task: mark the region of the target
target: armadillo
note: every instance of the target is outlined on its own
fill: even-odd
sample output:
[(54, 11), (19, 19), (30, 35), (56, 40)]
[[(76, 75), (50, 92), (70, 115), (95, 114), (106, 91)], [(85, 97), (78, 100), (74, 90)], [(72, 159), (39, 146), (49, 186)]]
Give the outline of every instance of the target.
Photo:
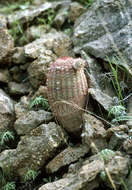
[(86, 77), (84, 71), (85, 62), (83, 59), (79, 58), (65, 57), (60, 57), (62, 58), (58, 58), (55, 62), (51, 64), (47, 75), (47, 89), (48, 99), (49, 103), (54, 115), (58, 121), (60, 125), (62, 125), (66, 131), (70, 134), (75, 136), (79, 136), (81, 132), (82, 116), (83, 109), (85, 109), (86, 102), (88, 91), (88, 85)]

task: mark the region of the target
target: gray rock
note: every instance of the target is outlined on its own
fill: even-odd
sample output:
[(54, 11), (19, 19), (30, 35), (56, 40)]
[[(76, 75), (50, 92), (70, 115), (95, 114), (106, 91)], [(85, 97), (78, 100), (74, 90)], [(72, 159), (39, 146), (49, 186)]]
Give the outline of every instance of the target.
[(1, 15), (0, 16), (0, 28), (5, 28), (6, 30), (7, 26), (7, 21), (5, 16)]
[(104, 179), (102, 179), (104, 184), (107, 184), (105, 185), (111, 188), (113, 188), (111, 183), (110, 182), (110, 181), (106, 173), (106, 171), (110, 173), (109, 174), (111, 177), (113, 181), (113, 182), (117, 189), (121, 186), (122, 182), (121, 178), (122, 179), (125, 179), (128, 173), (129, 169), (129, 160), (121, 155), (119, 151), (119, 153), (117, 152), (115, 156), (112, 156), (107, 164), (105, 164), (105, 169), (104, 167), (105, 174)]
[(12, 77), (13, 81), (20, 83), (20, 82), (24, 82), (27, 77), (27, 73), (23, 70), (19, 67), (21, 66), (14, 66), (10, 68), (9, 71)]
[(64, 4), (59, 10), (57, 14), (54, 19), (54, 23), (57, 27), (58, 28), (60, 29), (65, 22), (68, 17), (69, 5), (70, 1), (69, 3)]
[(96, 153), (101, 150), (106, 148), (107, 147), (106, 136), (106, 131), (105, 131), (103, 123), (99, 120), (97, 119), (93, 116), (89, 114), (83, 114), (83, 120), (84, 124), (82, 132), (82, 143), (88, 145), (86, 146), (90, 146), (92, 152), (95, 153)]
[(3, 60), (8, 60), (8, 57), (12, 50), (14, 46), (14, 42), (13, 39), (10, 34), (9, 34), (7, 29), (3, 28), (0, 27), (0, 61), (2, 65), (3, 65), (5, 61)]
[(129, 130), (128, 126), (126, 125), (121, 125), (117, 126), (108, 128), (107, 133), (107, 138), (111, 138), (111, 137), (114, 133), (118, 133), (116, 134), (120, 133), (118, 134), (123, 133), (124, 133), (128, 134)]
[(45, 35), (43, 34), (47, 32), (46, 26), (44, 25), (39, 25), (37, 26), (33, 25), (27, 29), (25, 33), (26, 36), (28, 36), (28, 40), (31, 41), (32, 41), (38, 38), (41, 38), (41, 36)]
[(127, 153), (128, 154), (132, 154), (132, 138), (129, 139), (128, 138), (125, 142), (124, 140), (123, 146), (125, 150)]
[(11, 79), (11, 77), (9, 73), (8, 69), (0, 69), (0, 82), (5, 83), (7, 84)]
[(37, 39), (31, 43), (28, 44), (24, 46), (25, 51), (25, 55), (30, 58), (34, 59), (43, 54), (47, 51), (45, 50), (53, 50), (56, 55), (59, 56), (70, 56), (72, 54), (71, 43), (71, 39), (66, 35), (61, 32), (60, 32), (53, 31), (43, 35), (40, 39)]
[[(1, 89), (0, 90), (0, 138), (1, 140), (1, 135), (8, 130), (12, 131), (13, 129), (13, 123), (15, 119), (14, 103), (12, 99)], [(0, 150), (1, 152), (1, 147)]]
[(109, 149), (116, 150), (122, 150), (123, 146), (123, 142), (129, 138), (129, 136), (125, 133), (122, 131), (118, 132), (114, 132), (110, 139), (109, 143), (109, 147), (108, 145)]
[(89, 87), (88, 91), (91, 96), (101, 105), (102, 105), (103, 108), (108, 111), (109, 109), (113, 104), (113, 99), (111, 99), (115, 96), (114, 91), (110, 82), (105, 76), (105, 74), (104, 74), (101, 66), (96, 60), (85, 53), (86, 52), (82, 50), (81, 53), (82, 58), (85, 60), (86, 60), (86, 75), (88, 79), (88, 83)]
[(38, 88), (41, 85), (45, 85), (46, 82), (47, 72), (50, 65), (56, 58), (55, 54), (53, 54), (53, 52), (49, 50), (46, 51), (40, 56), (34, 61), (30, 64), (27, 71), (28, 71), (29, 80), (31, 84), (34, 88)]
[(77, 53), (79, 53), (81, 49), (85, 50), (88, 53), (98, 58), (103, 58), (101, 59), (107, 60), (106, 57), (107, 55), (109, 57), (112, 62), (113, 60), (113, 56), (116, 56), (115, 55), (119, 57), (118, 64), (123, 65), (132, 76), (132, 58), (131, 54), (132, 46), (131, 40), (132, 30), (131, 32), (132, 20), (131, 22), (132, 16), (131, 12), (132, 6), (131, 1), (123, 0), (115, 0), (117, 1), (111, 0), (103, 0), (101, 1), (97, 1), (88, 9), (86, 13), (85, 13), (76, 21), (74, 29), (74, 45), (75, 49), (73, 50)]
[(82, 166), (84, 161), (85, 161), (85, 158), (80, 158), (82, 159), (78, 159), (80, 160), (76, 162), (69, 165), (68, 170), (68, 172), (67, 173), (62, 176), (64, 177), (70, 177), (72, 175), (77, 173), (77, 171), (79, 171)]
[(30, 111), (24, 114), (17, 119), (14, 124), (14, 127), (18, 135), (22, 135), (29, 134), (29, 132), (35, 128), (37, 128), (40, 124), (45, 123), (49, 121), (53, 118), (53, 115), (49, 112), (47, 112), (43, 110), (38, 110), (40, 111)]
[(127, 107), (128, 112), (128, 116), (130, 116), (131, 117), (129, 121), (127, 121), (127, 126), (128, 124), (129, 128), (132, 128), (132, 95), (129, 99), (128, 104), (128, 109)]
[(88, 183), (86, 183), (86, 187), (83, 183), (83, 180), (78, 177), (73, 177), (71, 178), (67, 178), (61, 179), (52, 183), (48, 183), (39, 188), (39, 190), (81, 190), (83, 186), (83, 189), (86, 190), (93, 190), (99, 186), (98, 182), (96, 180), (92, 181), (91, 181)]
[(85, 8), (80, 4), (77, 2), (73, 2), (70, 4), (70, 8), (69, 17), (72, 22), (75, 22), (81, 14), (85, 12), (86, 10), (86, 8)]
[[(115, 152), (114, 154), (110, 155), (108, 161), (105, 163), (103, 159), (101, 158), (100, 153), (97, 154), (84, 161), (81, 161), (79, 165), (81, 166), (77, 167), (76, 168), (76, 173), (74, 170), (74, 173), (68, 173), (64, 178), (57, 181), (56, 182), (48, 183), (39, 188), (39, 190), (51, 190), (49, 189), (56, 190), (83, 190), (81, 189), (88, 190), (86, 189), (92, 190), (98, 187), (99, 187), (99, 181), (101, 181), (96, 179), (99, 179), (95, 177), (99, 176), (99, 174), (103, 172), (105, 173), (105, 181), (103, 181), (108, 187), (112, 188), (108, 177), (106, 173), (106, 169), (108, 171), (110, 176), (111, 176), (113, 181), (117, 188), (120, 184), (121, 186), (121, 178), (123, 179), (127, 176), (128, 172), (128, 168), (129, 160), (121, 155), (120, 152)], [(78, 164), (73, 164), (76, 165)], [(100, 179), (103, 180), (102, 178)]]
[(128, 133), (129, 129), (127, 125), (118, 125), (120, 126), (110, 127), (107, 131), (107, 138), (109, 139), (109, 143), (108, 145), (109, 149), (114, 150), (123, 150), (123, 144), (125, 140), (129, 138), (129, 137)]
[(100, 90), (99, 89), (89, 88), (88, 91), (90, 95), (91, 95), (93, 99), (100, 103), (103, 108), (108, 111), (109, 111), (109, 110), (113, 105), (113, 98), (108, 95), (104, 93)]
[(26, 62), (26, 58), (24, 52), (24, 48), (22, 47), (15, 47), (13, 51), (12, 60), (13, 63), (18, 64), (24, 64)]
[(103, 162), (98, 160), (90, 163), (85, 164), (79, 169), (81, 170), (76, 171), (76, 174), (69, 174), (71, 175), (64, 178), (52, 183), (48, 183), (39, 188), (39, 190), (51, 190), (49, 189), (56, 190), (82, 190), (80, 189), (88, 190), (86, 189), (92, 190), (98, 187), (99, 186), (99, 182), (95, 179), (96, 177), (101, 171), (103, 167)]
[[(3, 151), (0, 155), (0, 166), (3, 170), (5, 173), (9, 171), (9, 166), (10, 168), (10, 179), (14, 180), (14, 179), (19, 177), (20, 180), (23, 181), (26, 174), (29, 169), (35, 170), (36, 171), (40, 170), (47, 161), (55, 156), (57, 149), (64, 145), (66, 143), (66, 139), (64, 134), (63, 131), (60, 126), (59, 126), (54, 123), (51, 123), (47, 124), (43, 124), (35, 129), (29, 134), (22, 137), (16, 149)], [(10, 161), (10, 166), (9, 163), (9, 159)]]
[(9, 93), (12, 95), (24, 95), (29, 93), (30, 92), (30, 88), (28, 83), (23, 83), (9, 82), (8, 85)]
[[(28, 62), (22, 65), (20, 65), (20, 70), (23, 71), (27, 71), (28, 65), (29, 67), (30, 62)], [(23, 80), (26, 81), (28, 79)]]
[(5, 128), (5, 130), (8, 126), (9, 128), (9, 126), (15, 118), (14, 111), (14, 103), (12, 99), (1, 89), (0, 90), (0, 128)]
[(40, 96), (44, 98), (44, 99), (48, 99), (47, 94), (47, 86), (45, 86), (41, 85), (35, 93), (32, 98), (33, 101), (35, 98)]
[(52, 33), (48, 33), (44, 35), (39, 39), (37, 39), (31, 43), (27, 44), (24, 48), (25, 48), (25, 55), (30, 58), (34, 59), (43, 54), (44, 52), (45, 54), (46, 49), (52, 49), (53, 45), (53, 41), (55, 40), (56, 32), (54, 34)]
[(29, 8), (22, 10), (14, 11), (13, 14), (8, 15), (7, 18), (9, 27), (13, 27), (14, 22), (16, 21), (21, 25), (23, 25), (27, 23), (28, 24), (32, 23), (33, 21), (39, 17), (43, 17), (42, 18), (45, 16), (45, 12), (49, 10), (49, 9), (53, 9), (53, 10), (58, 8), (60, 6), (66, 3), (66, 1), (64, 0), (62, 1), (51, 2), (45, 1), (47, 2), (43, 1), (42, 0), (39, 4), (39, 0), (38, 2), (33, 4), (29, 6)]
[(89, 89), (90, 88), (92, 88), (97, 89), (101, 91), (105, 94), (106, 94), (111, 97), (115, 96), (115, 94), (114, 94), (112, 86), (109, 80), (109, 77), (106, 76), (103, 69), (102, 68), (101, 64), (98, 63), (96, 59), (87, 54), (86, 53), (86, 52), (82, 50), (81, 53), (82, 58), (86, 61), (86, 74), (88, 78)]
[(57, 172), (59, 169), (76, 161), (80, 158), (86, 155), (89, 151), (89, 147), (84, 145), (82, 146), (81, 144), (80, 146), (74, 147), (69, 147), (67, 148), (59, 154), (52, 160), (50, 161), (46, 167), (46, 171), (50, 174), (51, 173)]
[(48, 2), (45, 3), (37, 6), (30, 6), (30, 9), (28, 9), (16, 11), (15, 12), (14, 14), (8, 15), (7, 20), (8, 18), (8, 23), (10, 27), (13, 27), (13, 23), (16, 21), (20, 22), (18, 23), (20, 24), (24, 24), (28, 22), (29, 24), (34, 19), (39, 16), (43, 14), (44, 12), (50, 8), (52, 8), (52, 3)]
[(54, 40), (53, 43), (53, 50), (55, 54), (59, 57), (66, 56), (74, 56), (74, 54), (72, 50), (72, 43), (70, 37), (68, 35), (61, 33), (58, 34), (60, 35), (56, 35)]
[(15, 111), (16, 119), (17, 119), (23, 116), (24, 118), (25, 113), (26, 115), (29, 110), (30, 104), (30, 99), (26, 96), (24, 96), (20, 98), (19, 102), (15, 104)]
[(19, 66), (15, 66), (11, 67), (9, 71), (10, 71), (11, 74), (17, 74), (19, 71)]

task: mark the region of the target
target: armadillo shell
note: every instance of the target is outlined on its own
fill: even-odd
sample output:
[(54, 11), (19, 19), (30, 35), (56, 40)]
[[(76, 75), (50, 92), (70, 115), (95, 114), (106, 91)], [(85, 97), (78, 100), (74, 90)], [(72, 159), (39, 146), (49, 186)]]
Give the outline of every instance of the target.
[(83, 60), (81, 59), (75, 59), (68, 57), (64, 57), (56, 60), (50, 67), (47, 77), (48, 100), (54, 115), (61, 125), (65, 128), (67, 132), (73, 135), (77, 136), (80, 134), (81, 130), (80, 125), (81, 127), (82, 119), (82, 111), (85, 107), (87, 94), (88, 92), (88, 86), (86, 77), (84, 73), (84, 66), (76, 70), (73, 68), (73, 64), (74, 64), (76, 60)]

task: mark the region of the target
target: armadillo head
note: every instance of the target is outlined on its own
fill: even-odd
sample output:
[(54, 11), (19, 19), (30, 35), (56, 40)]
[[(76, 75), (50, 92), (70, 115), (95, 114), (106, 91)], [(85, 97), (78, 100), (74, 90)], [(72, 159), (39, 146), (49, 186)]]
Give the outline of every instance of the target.
[(76, 71), (77, 70), (85, 66), (85, 61), (83, 59), (79, 58), (78, 58), (74, 60), (73, 67)]

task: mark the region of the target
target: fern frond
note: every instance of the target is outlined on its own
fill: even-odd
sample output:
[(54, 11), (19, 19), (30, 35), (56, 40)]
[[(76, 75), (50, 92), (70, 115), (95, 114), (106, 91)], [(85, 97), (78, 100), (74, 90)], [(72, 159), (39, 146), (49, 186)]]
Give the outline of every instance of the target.
[(3, 189), (1, 190), (16, 190), (16, 187), (15, 182), (11, 181), (13, 182), (9, 182), (1, 188)]
[(33, 182), (38, 175), (40, 173), (36, 171), (30, 169), (30, 171), (29, 169), (25, 176), (24, 180), (25, 182), (33, 180)]
[(30, 105), (30, 109), (35, 106), (42, 106), (45, 110), (49, 110), (50, 108), (49, 103), (48, 105), (48, 100), (43, 98), (44, 97), (40, 96), (38, 97), (37, 97), (32, 101)]
[(14, 136), (13, 132), (9, 131), (6, 131), (2, 133), (1, 138), (1, 145), (3, 145), (10, 140), (14, 140)]

